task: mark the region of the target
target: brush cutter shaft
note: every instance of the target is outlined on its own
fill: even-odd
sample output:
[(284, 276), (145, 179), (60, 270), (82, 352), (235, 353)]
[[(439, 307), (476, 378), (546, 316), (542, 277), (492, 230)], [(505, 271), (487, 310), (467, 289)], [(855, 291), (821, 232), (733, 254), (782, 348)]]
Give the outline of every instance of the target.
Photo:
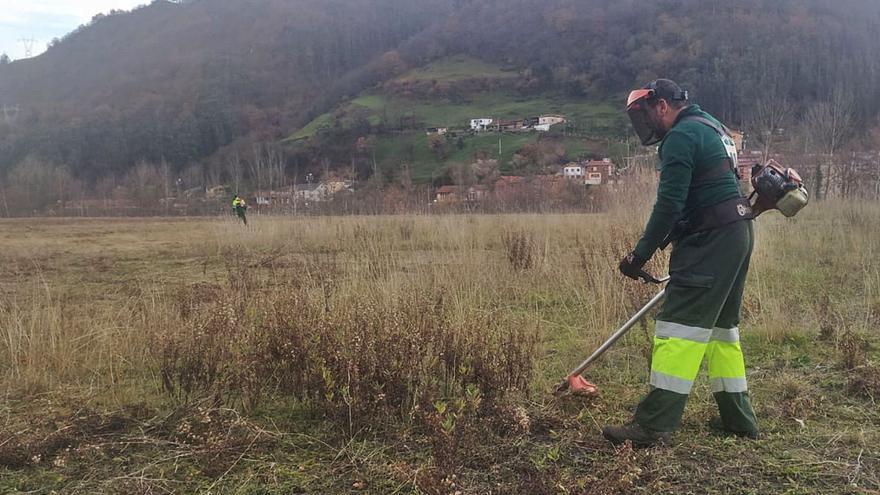
[[(656, 295), (641, 309), (633, 316), (619, 329), (606, 340), (596, 351), (569, 374), (569, 376), (573, 376), (580, 375), (584, 370), (590, 364), (607, 351), (611, 347), (654, 307), (662, 300), (665, 295), (665, 288)], [(660, 283), (668, 281), (668, 276), (659, 280)]]

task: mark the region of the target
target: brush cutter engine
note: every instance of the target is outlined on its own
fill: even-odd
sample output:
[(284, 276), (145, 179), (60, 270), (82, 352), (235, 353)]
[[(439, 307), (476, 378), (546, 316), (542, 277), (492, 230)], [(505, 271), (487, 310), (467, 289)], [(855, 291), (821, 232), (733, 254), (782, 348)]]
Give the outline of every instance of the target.
[(777, 208), (785, 217), (791, 217), (795, 215), (808, 204), (809, 195), (799, 174), (792, 168), (783, 168), (776, 160), (771, 160), (764, 165), (756, 164), (752, 169), (752, 176), (751, 183), (754, 189), (749, 199), (755, 198), (753, 205), (753, 211), (756, 216), (765, 211)]

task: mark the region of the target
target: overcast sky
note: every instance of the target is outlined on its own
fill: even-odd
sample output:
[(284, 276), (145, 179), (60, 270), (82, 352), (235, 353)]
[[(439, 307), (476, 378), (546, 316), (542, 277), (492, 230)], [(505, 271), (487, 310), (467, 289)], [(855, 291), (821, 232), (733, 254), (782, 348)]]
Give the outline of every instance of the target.
[(150, 2), (148, 0), (0, 0), (0, 53), (6, 52), (13, 59), (24, 58), (25, 51), (19, 39), (36, 39), (33, 48), (34, 56), (46, 50), (46, 46), (54, 37), (60, 37), (87, 22), (96, 14), (108, 12), (113, 9), (122, 9), (129, 10), (133, 7)]

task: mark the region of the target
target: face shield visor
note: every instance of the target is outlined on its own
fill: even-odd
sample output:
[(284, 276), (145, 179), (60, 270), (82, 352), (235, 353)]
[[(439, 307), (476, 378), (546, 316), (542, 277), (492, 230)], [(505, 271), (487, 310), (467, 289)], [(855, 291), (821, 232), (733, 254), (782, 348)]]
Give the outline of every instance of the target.
[(627, 105), (626, 110), (634, 129), (643, 145), (649, 146), (660, 142), (665, 134), (654, 121), (650, 112), (648, 101), (656, 95), (653, 89), (639, 89), (631, 92), (627, 101)]

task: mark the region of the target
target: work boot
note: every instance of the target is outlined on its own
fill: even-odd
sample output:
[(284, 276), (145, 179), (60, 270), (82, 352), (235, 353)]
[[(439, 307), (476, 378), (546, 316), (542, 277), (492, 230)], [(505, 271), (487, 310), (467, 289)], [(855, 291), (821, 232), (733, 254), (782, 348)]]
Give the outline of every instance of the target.
[(635, 446), (642, 447), (648, 447), (656, 445), (665, 445), (671, 443), (672, 433), (656, 431), (645, 428), (635, 422), (631, 422), (621, 426), (605, 426), (602, 432), (604, 437), (614, 445), (621, 444), (628, 440)]
[(733, 435), (740, 438), (744, 438), (750, 440), (757, 440), (760, 438), (760, 434), (758, 430), (746, 431), (734, 431), (725, 427), (720, 417), (714, 417), (709, 422), (710, 428), (718, 432), (727, 436)]

